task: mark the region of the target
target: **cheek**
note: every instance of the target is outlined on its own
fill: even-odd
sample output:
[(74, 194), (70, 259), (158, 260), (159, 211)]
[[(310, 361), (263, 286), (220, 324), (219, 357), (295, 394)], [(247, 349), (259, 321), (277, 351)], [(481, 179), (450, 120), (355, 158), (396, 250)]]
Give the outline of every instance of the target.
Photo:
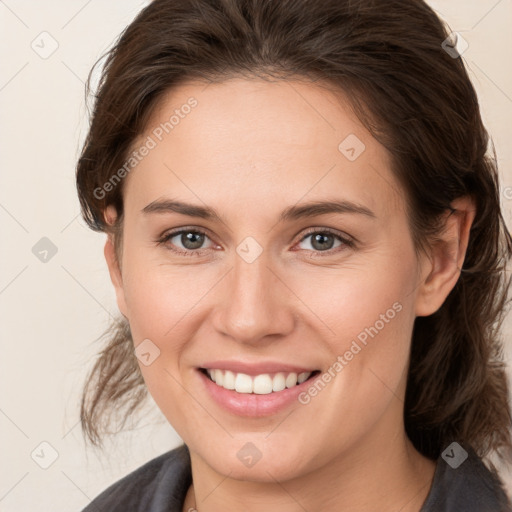
[(131, 333), (136, 347), (150, 339), (151, 363), (147, 365), (138, 363), (149, 393), (169, 420), (180, 432), (187, 431), (188, 421), (193, 420), (199, 421), (195, 414), (189, 415), (190, 396), (183, 387), (184, 377), (180, 370), (181, 358), (190, 337), (190, 322), (196, 322), (194, 315), (198, 310), (193, 307), (206, 292), (201, 284), (201, 279), (192, 278), (194, 285), (191, 285), (190, 271), (185, 267), (178, 269), (152, 262), (150, 255), (138, 250), (126, 257), (124, 287)]
[[(355, 440), (359, 434), (377, 422), (389, 407), (402, 404), (395, 397), (400, 396), (400, 386), (407, 367), (414, 314), (411, 280), (414, 270), (414, 260), (403, 259), (399, 268), (393, 266), (390, 259), (378, 265), (365, 265), (365, 271), (353, 269), (337, 281), (332, 279), (330, 293), (315, 293), (311, 307), (322, 321), (315, 324), (325, 333), (325, 339), (329, 353), (324, 371), (326, 386), (310, 387), (303, 401), (310, 409), (308, 417), (323, 422), (327, 427), (334, 446), (347, 441), (339, 436), (339, 427), (342, 423), (349, 439)], [(325, 325), (329, 326), (334, 332), (326, 330)]]
[(180, 357), (198, 325), (204, 320), (205, 296), (212, 297), (214, 287), (218, 280), (218, 272), (205, 265), (186, 265), (166, 264), (161, 257), (156, 260), (152, 251), (135, 248), (130, 248), (126, 252), (126, 258), (124, 262), (124, 290), (131, 332), (136, 346), (144, 340), (149, 339), (158, 347), (160, 354), (156, 366), (175, 371), (182, 361)]
[(401, 252), (398, 247), (387, 251), (374, 252), (370, 255), (359, 258), (339, 269), (321, 269), (306, 276), (296, 277), (288, 276), (288, 281), (295, 279), (293, 290), (315, 315), (317, 328), (324, 332), (334, 353), (339, 354), (349, 349), (352, 340), (357, 339), (363, 343), (373, 335), (382, 338), (388, 338), (388, 347), (408, 341), (404, 328), (412, 323), (415, 317), (410, 315), (414, 305), (414, 274), (416, 269), (414, 256), (405, 246)]
[[(196, 279), (191, 277), (191, 267), (178, 267), (166, 264), (159, 251), (152, 247), (145, 247), (134, 241), (125, 245), (123, 252), (123, 288), (131, 325), (143, 321), (146, 326), (154, 329), (159, 327), (164, 333), (172, 324), (173, 318), (177, 316), (184, 307), (191, 292), (198, 284)], [(137, 233), (132, 234), (132, 240), (137, 240)], [(195, 282), (191, 287), (191, 280)]]
[[(175, 273), (171, 275), (153, 270), (146, 272), (132, 273), (128, 282), (125, 286), (125, 291), (130, 325), (135, 343), (140, 339), (149, 338), (166, 350), (171, 350), (176, 343), (173, 342), (190, 319), (194, 312), (194, 306), (208, 290), (199, 284), (192, 286), (190, 275), (179, 274)], [(181, 335), (178, 339), (185, 339)]]
[[(333, 403), (338, 403), (343, 411), (353, 410), (354, 417), (361, 418), (360, 404), (365, 403), (370, 407), (365, 410), (370, 423), (372, 415), (383, 412), (393, 391), (397, 389), (407, 367), (412, 329), (414, 322), (414, 278), (416, 266), (413, 252), (406, 246), (401, 249), (398, 245), (391, 251), (374, 253), (356, 266), (344, 269), (333, 278), (322, 280), (321, 286), (309, 287), (315, 293), (309, 295), (308, 305), (322, 321), (315, 324), (324, 332), (329, 354), (327, 364), (333, 376), (332, 395)], [(305, 297), (306, 287), (297, 292)], [(313, 416), (321, 414), (319, 409)]]

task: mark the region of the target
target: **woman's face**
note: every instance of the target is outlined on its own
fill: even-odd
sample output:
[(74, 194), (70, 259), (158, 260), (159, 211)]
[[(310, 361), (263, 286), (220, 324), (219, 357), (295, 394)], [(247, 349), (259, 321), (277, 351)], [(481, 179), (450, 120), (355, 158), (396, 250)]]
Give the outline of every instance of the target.
[[(125, 209), (120, 277), (116, 277), (110, 241), (106, 248), (120, 308), (129, 321), (143, 376), (153, 399), (193, 453), (212, 469), (235, 478), (268, 481), (304, 475), (338, 457), (372, 456), (383, 442), (403, 433), (403, 402), (412, 329), (416, 314), (430, 314), (421, 303), (418, 285), (424, 270), (416, 258), (407, 221), (403, 191), (391, 172), (389, 154), (362, 126), (341, 98), (314, 84), (236, 79), (219, 84), (189, 83), (172, 90), (152, 116), (145, 133), (134, 143), (138, 163), (122, 183)], [(215, 384), (201, 369), (220, 370), (225, 384), (230, 390)], [(315, 372), (310, 379), (297, 386), (297, 374)], [(171, 205), (172, 201), (189, 205), (189, 215)], [(310, 206), (329, 202), (329, 206)]]

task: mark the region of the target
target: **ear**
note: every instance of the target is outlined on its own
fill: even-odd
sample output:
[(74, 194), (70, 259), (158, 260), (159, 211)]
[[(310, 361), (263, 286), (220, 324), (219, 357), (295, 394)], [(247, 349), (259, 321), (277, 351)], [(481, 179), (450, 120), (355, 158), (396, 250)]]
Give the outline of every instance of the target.
[(470, 229), (476, 214), (476, 207), (474, 201), (470, 196), (459, 198), (452, 202), (451, 206), (455, 211), (446, 214), (444, 218), (445, 223), (444, 228), (438, 239), (431, 247), (430, 258), (424, 260), (421, 273), (423, 277), (416, 297), (416, 316), (428, 316), (434, 313), (440, 308), (451, 291), (455, 286), (459, 278), (468, 246)]
[[(115, 251), (114, 239), (112, 234), (109, 234), (104, 247), (104, 254), (107, 264), (111, 280), (115, 290), (118, 307), (124, 317), (128, 319), (121, 268), (120, 263), (117, 258)], [(104, 214), (105, 219), (108, 224), (113, 224), (117, 217), (117, 212), (113, 206), (108, 206), (105, 211)]]

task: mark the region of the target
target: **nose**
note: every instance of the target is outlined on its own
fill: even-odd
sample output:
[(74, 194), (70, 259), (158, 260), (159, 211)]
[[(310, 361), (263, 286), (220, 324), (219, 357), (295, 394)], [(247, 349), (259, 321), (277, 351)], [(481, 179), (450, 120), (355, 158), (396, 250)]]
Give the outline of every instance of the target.
[(257, 259), (249, 263), (236, 253), (233, 267), (223, 279), (222, 301), (217, 305), (214, 317), (214, 326), (217, 332), (228, 336), (240, 343), (261, 345), (262, 343), (275, 342), (277, 338), (286, 336), (294, 329), (295, 319), (293, 312), (293, 294), (284, 281), (272, 267), (264, 251)]

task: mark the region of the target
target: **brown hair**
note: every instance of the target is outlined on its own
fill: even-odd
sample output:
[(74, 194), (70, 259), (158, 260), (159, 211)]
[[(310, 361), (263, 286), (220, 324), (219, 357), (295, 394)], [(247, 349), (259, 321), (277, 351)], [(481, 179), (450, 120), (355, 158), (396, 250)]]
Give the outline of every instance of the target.
[[(84, 219), (93, 230), (111, 232), (102, 214), (108, 205), (114, 205), (119, 214), (113, 237), (119, 250), (123, 208), (122, 182), (107, 193), (95, 193), (123, 166), (135, 138), (144, 132), (149, 117), (165, 94), (184, 80), (222, 81), (236, 76), (285, 79), (292, 76), (323, 83), (346, 94), (359, 118), (392, 155), (393, 171), (404, 188), (412, 237), (417, 251), (427, 248), (441, 228), (440, 218), (454, 199), (470, 194), (476, 200), (477, 212), (460, 278), (440, 309), (428, 317), (415, 318), (404, 412), (405, 430), (418, 451), (434, 460), (453, 441), (472, 446), (482, 458), (492, 451), (512, 453), (511, 414), (508, 403), (508, 390), (499, 331), (505, 311), (509, 282), (504, 269), (512, 254), (512, 239), (501, 214), (496, 157), (487, 155), (489, 138), (481, 119), (477, 97), (461, 58), (452, 58), (441, 46), (449, 31), (423, 0), (155, 0), (139, 13), (108, 53), (95, 100), (89, 131), (77, 168), (77, 186)], [(82, 397), (81, 420), (84, 433), (92, 443), (99, 446), (115, 411), (123, 423), (146, 397), (146, 389), (134, 353), (128, 323), (124, 319), (105, 334), (106, 344), (88, 377)], [(91, 73), (86, 87), (89, 93)]]

